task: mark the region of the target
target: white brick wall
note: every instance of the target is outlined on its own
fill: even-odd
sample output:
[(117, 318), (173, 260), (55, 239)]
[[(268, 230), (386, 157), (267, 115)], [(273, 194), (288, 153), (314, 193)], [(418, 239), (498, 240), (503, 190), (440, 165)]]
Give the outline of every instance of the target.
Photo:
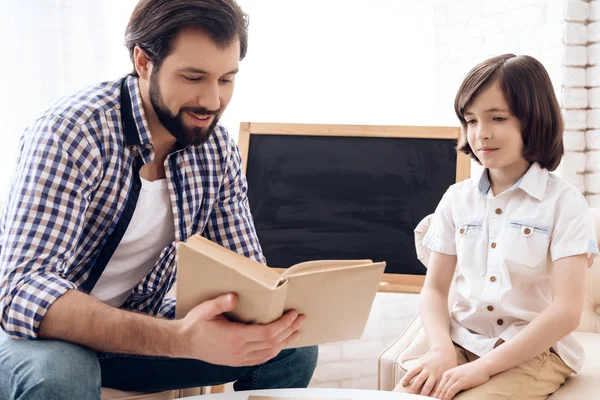
[[(588, 159), (586, 155), (586, 147), (578, 140), (588, 127), (588, 117), (587, 113), (590, 97), (586, 80), (565, 79), (562, 83), (562, 106), (564, 111), (566, 132), (564, 136), (566, 152), (558, 172), (564, 177), (576, 185), (579, 190), (585, 193), (588, 180), (585, 175)], [(588, 28), (590, 4), (586, 1), (578, 0), (568, 0), (565, 4), (565, 28), (564, 35), (565, 55), (564, 64), (567, 71), (571, 69), (570, 65), (578, 65), (582, 71), (587, 71), (588, 63), (588, 40), (589, 32)], [(564, 76), (569, 79), (568, 73)]]
[(600, 14), (598, 11), (600, 7), (600, 0), (593, 0), (589, 2), (590, 9), (587, 21), (587, 41), (586, 45), (588, 58), (586, 67), (587, 73), (586, 89), (588, 90), (588, 100), (586, 124), (586, 147), (585, 151), (586, 159), (585, 182), (585, 190), (586, 198), (591, 206), (600, 207), (600, 129), (600, 95)]
[(599, 114), (600, 109), (596, 108), (592, 109), (587, 110), (587, 128), (590, 129), (596, 129), (600, 128), (600, 112)]
[(380, 353), (401, 333), (416, 314), (418, 309), (417, 303), (418, 295), (383, 293), (378, 293), (372, 309), (362, 338), (358, 340), (320, 346), (318, 365), (309, 387), (337, 387), (367, 389), (377, 389), (377, 360)]
[(579, 0), (568, 0), (566, 5), (565, 16), (565, 21), (571, 21), (584, 22), (588, 20), (590, 10), (590, 6), (587, 2)]
[(590, 1), (590, 14), (589, 19), (593, 21), (597, 21), (600, 20), (600, 3), (596, 1), (592, 1), (591, 3)]
[(586, 46), (580, 45), (574, 46), (576, 45), (570, 45), (564, 49), (565, 53), (565, 66), (574, 66), (587, 67), (587, 50)]
[[(563, 105), (566, 123), (565, 142), (566, 155), (561, 166), (561, 170), (566, 178), (570, 180), (585, 194), (589, 204), (596, 207), (600, 207), (600, 186), (598, 182), (600, 166), (600, 135), (598, 130), (600, 123), (600, 17), (598, 12), (600, 1), (596, 0), (587, 1), (575, 0), (566, 1), (565, 18), (566, 24), (564, 41), (565, 47), (565, 60), (566, 69), (563, 82)], [(576, 71), (568, 67), (574, 65), (585, 71), (586, 79), (583, 83), (580, 69)], [(581, 137), (582, 132), (585, 138), (585, 146), (582, 146)], [(585, 158), (584, 168), (582, 172), (581, 157)], [(587, 100), (584, 100), (583, 91), (587, 92)], [(583, 175), (583, 183), (579, 175)]]
[(587, 45), (587, 27), (585, 23), (577, 22), (567, 22), (566, 25), (565, 40), (565, 44), (570, 45)]
[(600, 87), (591, 87), (588, 92), (589, 92), (589, 107), (592, 108), (600, 108)]
[(585, 130), (587, 127), (587, 110), (567, 110), (569, 109), (563, 111), (564, 120), (565, 124), (565, 130)]
[(586, 143), (584, 131), (565, 131), (564, 136), (564, 143), (566, 151), (584, 151), (586, 147)]
[(586, 109), (588, 105), (588, 90), (584, 87), (580, 88), (566, 87), (563, 90), (563, 95), (562, 104), (565, 109)]
[(596, 86), (594, 87), (600, 86), (600, 66), (590, 66), (586, 69), (587, 75), (587, 85), (590, 86)]
[(584, 152), (567, 151), (564, 156), (562, 161), (563, 167), (568, 171), (578, 173), (583, 173), (586, 169), (586, 156)]
[(586, 147), (590, 150), (600, 150), (600, 130), (590, 130), (586, 131)]
[(588, 65), (596, 65), (600, 63), (600, 44), (598, 43), (590, 43), (592, 44), (588, 44), (587, 48), (588, 56)]
[(587, 27), (587, 41), (590, 42), (600, 42), (600, 22), (590, 22)]
[[(587, 27), (585, 48), (587, 53), (586, 72), (587, 77), (585, 87), (588, 92), (588, 103), (586, 107), (577, 107), (579, 112), (585, 111), (586, 115), (584, 131), (586, 145), (583, 150), (579, 148), (571, 150), (586, 155), (584, 176), (585, 180), (583, 191), (590, 206), (595, 207), (600, 207), (600, 132), (600, 87), (600, 0), (588, 1), (589, 12), (586, 18), (579, 21)], [(585, 11), (581, 10), (580, 17), (584, 17)], [(578, 121), (581, 122), (581, 115), (578, 115)]]
[(566, 67), (564, 70), (563, 80), (563, 84), (567, 87), (585, 87), (587, 82), (587, 69), (584, 67)]

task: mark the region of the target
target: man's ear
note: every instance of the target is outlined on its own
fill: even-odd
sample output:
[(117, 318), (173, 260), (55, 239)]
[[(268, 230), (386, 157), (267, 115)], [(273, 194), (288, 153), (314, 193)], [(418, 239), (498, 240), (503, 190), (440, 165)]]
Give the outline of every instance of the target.
[(134, 49), (134, 61), (135, 69), (140, 78), (145, 79), (143, 80), (148, 80), (151, 74), (152, 69), (153, 65), (146, 53), (138, 46), (136, 45)]

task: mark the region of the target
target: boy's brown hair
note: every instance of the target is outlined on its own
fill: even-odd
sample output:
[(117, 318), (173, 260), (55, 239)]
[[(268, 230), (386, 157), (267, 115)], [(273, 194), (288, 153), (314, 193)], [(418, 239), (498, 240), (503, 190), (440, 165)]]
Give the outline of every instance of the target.
[(523, 151), (523, 157), (530, 162), (538, 162), (542, 167), (552, 171), (557, 168), (564, 153), (563, 138), (563, 120), (558, 102), (549, 75), (541, 63), (533, 57), (524, 55), (504, 54), (486, 60), (477, 65), (467, 74), (460, 87), (456, 96), (454, 107), (462, 126), (462, 133), (457, 150), (464, 152), (480, 163), (466, 140), (467, 124), (463, 114), (472, 103), (477, 95), (494, 82), (498, 82), (511, 112), (520, 121), (524, 146)]

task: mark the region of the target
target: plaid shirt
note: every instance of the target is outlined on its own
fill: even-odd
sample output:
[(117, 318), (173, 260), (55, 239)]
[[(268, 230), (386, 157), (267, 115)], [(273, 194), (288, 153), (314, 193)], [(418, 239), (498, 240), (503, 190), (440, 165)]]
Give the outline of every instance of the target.
[[(145, 164), (155, 156), (142, 104), (137, 77), (128, 76), (127, 81), (138, 138), (133, 145), (126, 140), (121, 120), (120, 95), (120, 81), (104, 83), (61, 100), (26, 130), (20, 142), (18, 163), (0, 218), (0, 327), (13, 338), (36, 338), (41, 320), (53, 302), (68, 290), (79, 289), (87, 279), (104, 243), (117, 224), (132, 183), (134, 158), (140, 153)], [(184, 241), (191, 235), (198, 233), (222, 245), (263, 263), (264, 259), (256, 234), (247, 199), (247, 182), (242, 172), (239, 150), (224, 128), (218, 126), (208, 142), (201, 146), (189, 146), (178, 150), (168, 156), (165, 166), (175, 225), (175, 242), (163, 249), (152, 270), (132, 291), (123, 308), (168, 318), (174, 318), (175, 299), (164, 297), (173, 284), (176, 274), (176, 242)]]

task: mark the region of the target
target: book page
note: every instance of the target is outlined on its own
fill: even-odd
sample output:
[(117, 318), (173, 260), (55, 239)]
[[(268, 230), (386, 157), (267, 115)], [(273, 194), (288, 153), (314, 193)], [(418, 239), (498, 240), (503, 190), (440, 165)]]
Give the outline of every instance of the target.
[(298, 313), (306, 315), (306, 319), (300, 330), (300, 337), (293, 344), (298, 347), (360, 338), (362, 334), (385, 267), (385, 263), (372, 263), (363, 265), (326, 269), (314, 269), (299, 273), (288, 277), (288, 290), (284, 310), (295, 309)]
[(320, 260), (304, 262), (292, 266), (282, 273), (280, 280), (283, 280), (292, 275), (298, 275), (305, 272), (317, 272), (323, 270), (346, 268), (356, 266), (373, 264), (372, 260), (365, 259), (363, 260)]

